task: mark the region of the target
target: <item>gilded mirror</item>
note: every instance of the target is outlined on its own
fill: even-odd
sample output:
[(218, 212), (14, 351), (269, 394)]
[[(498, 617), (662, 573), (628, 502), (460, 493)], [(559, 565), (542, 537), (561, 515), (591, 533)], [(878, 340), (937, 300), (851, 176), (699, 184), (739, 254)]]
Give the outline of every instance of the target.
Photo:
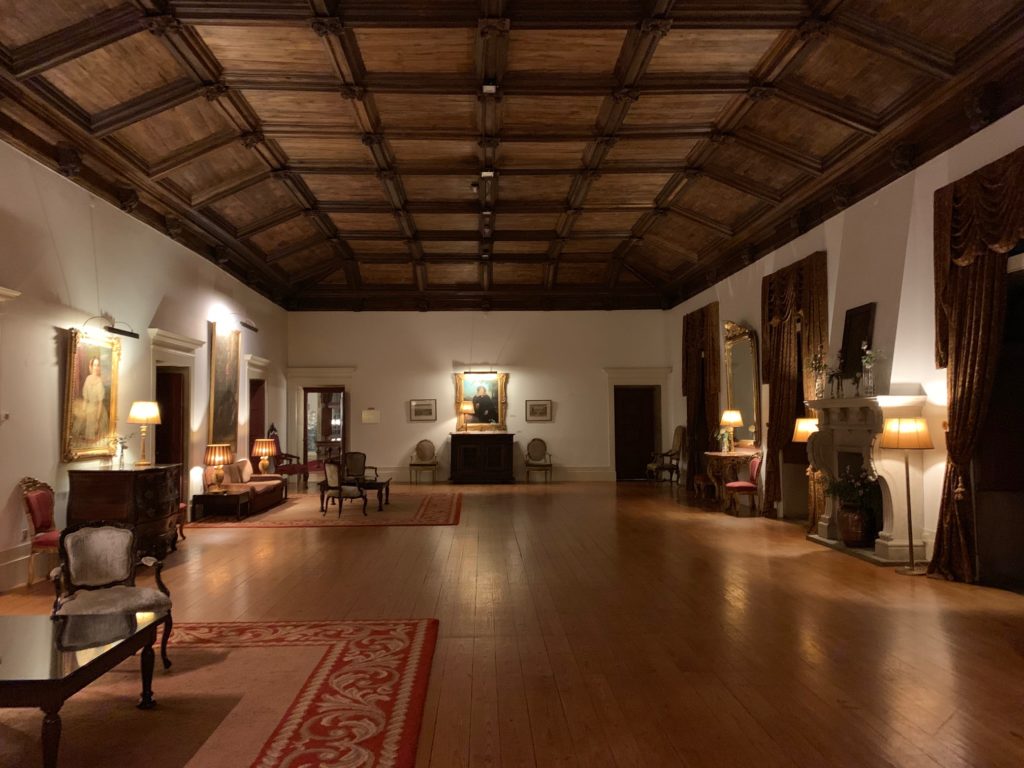
[(760, 386), (757, 339), (755, 330), (727, 320), (724, 324), (725, 330), (725, 367), (728, 408), (740, 411), (744, 425), (735, 429), (736, 445), (761, 446), (760, 414)]

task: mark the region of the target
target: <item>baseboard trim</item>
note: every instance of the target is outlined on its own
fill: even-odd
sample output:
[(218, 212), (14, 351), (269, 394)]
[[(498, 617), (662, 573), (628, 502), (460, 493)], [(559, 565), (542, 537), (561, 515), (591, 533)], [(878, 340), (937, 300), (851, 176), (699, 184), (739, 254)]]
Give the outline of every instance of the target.
[[(569, 467), (557, 465), (553, 467), (552, 480), (562, 482), (613, 482), (617, 479), (614, 469), (606, 466), (602, 467)], [(408, 465), (396, 467), (378, 467), (379, 474), (392, 477), (394, 483), (409, 483)], [(439, 483), (448, 481), (449, 468), (443, 465), (438, 468), (437, 477)], [(526, 483), (525, 470), (517, 465), (515, 474), (517, 483)], [(539, 473), (531, 473), (531, 482), (540, 482)], [(420, 478), (426, 479), (425, 471)]]
[(0, 592), (9, 590), (27, 584), (28, 560), (31, 553), (31, 543), (25, 542), (14, 547), (0, 552)]

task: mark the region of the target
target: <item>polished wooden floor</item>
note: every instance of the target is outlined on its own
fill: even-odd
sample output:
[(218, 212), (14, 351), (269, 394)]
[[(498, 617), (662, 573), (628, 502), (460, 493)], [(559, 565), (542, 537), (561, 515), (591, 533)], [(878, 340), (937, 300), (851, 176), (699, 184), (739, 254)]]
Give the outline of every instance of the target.
[[(193, 530), (165, 570), (178, 621), (438, 617), (441, 622), (417, 764), (437, 768), (464, 766), (758, 766), (871, 766), (1020, 768), (1024, 763), (1024, 596), (1002, 591), (907, 577), (807, 542), (798, 526), (762, 519), (740, 519), (677, 504), (666, 485), (557, 484), (549, 486), (466, 487), (461, 525), (445, 527)], [(46, 612), (51, 600), (48, 584), (0, 596), (0, 613)]]

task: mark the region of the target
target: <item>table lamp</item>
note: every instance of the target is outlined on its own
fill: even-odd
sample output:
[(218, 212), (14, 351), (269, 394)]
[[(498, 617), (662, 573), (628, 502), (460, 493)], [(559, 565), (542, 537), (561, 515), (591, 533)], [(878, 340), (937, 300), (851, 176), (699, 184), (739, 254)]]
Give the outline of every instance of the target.
[(140, 425), (140, 441), (141, 445), (140, 458), (135, 463), (136, 467), (148, 466), (152, 463), (146, 457), (147, 425), (159, 425), (161, 421), (159, 406), (157, 402), (149, 401), (136, 401), (132, 403), (126, 423)]
[(252, 455), (260, 457), (259, 468), (261, 474), (268, 474), (270, 465), (269, 458), (277, 455), (277, 444), (273, 438), (259, 438), (254, 441)]
[(744, 425), (740, 410), (730, 410), (723, 411), (720, 423), (721, 427), (725, 428), (727, 440), (727, 452), (733, 452), (735, 443), (734, 433), (735, 427)]
[(906, 489), (909, 565), (897, 568), (897, 573), (904, 575), (924, 575), (927, 570), (925, 565), (918, 566), (915, 562), (914, 552), (909, 463), (909, 450), (931, 450), (933, 446), (926, 421), (920, 417), (912, 418), (889, 418), (885, 420), (879, 447), (887, 449), (900, 449), (904, 450)]
[(214, 477), (216, 484), (215, 492), (219, 493), (224, 492), (222, 485), (224, 477), (223, 465), (231, 462), (232, 458), (230, 444), (208, 444), (205, 451), (204, 463), (208, 466), (213, 466), (215, 469)]

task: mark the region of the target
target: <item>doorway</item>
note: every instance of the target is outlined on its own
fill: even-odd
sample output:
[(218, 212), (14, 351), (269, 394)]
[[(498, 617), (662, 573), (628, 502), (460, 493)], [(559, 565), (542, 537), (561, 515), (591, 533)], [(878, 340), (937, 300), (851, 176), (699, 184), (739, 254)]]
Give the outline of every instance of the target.
[(346, 409), (345, 388), (340, 387), (303, 387), (304, 417), (303, 421), (304, 427), (304, 461), (323, 460), (340, 457), (345, 451), (346, 422), (345, 413)]
[(623, 386), (615, 385), (614, 390), (614, 414), (616, 479), (620, 481), (646, 478), (646, 468), (660, 442), (660, 386)]
[(154, 461), (158, 464), (178, 464), (182, 465), (180, 499), (187, 500), (188, 496), (189, 469), (190, 403), (189, 393), (190, 389), (188, 368), (157, 366), (156, 371), (156, 400), (159, 406), (162, 422), (154, 428)]
[[(265, 437), (267, 428), (266, 421), (266, 381), (261, 379), (249, 379), (249, 410), (248, 419), (250, 448), (255, 439)], [(254, 457), (253, 466), (258, 465), (258, 457)]]
[(1024, 381), (1024, 272), (1008, 275), (1007, 302), (1004, 336), (987, 415), (973, 463), (975, 488), (977, 550), (979, 583), (1016, 590), (1024, 590), (1024, 559), (1020, 554), (1024, 549), (1024, 475), (1018, 469), (1024, 461), (1024, 447), (1013, 425), (1024, 424), (1024, 399), (1019, 397)]

